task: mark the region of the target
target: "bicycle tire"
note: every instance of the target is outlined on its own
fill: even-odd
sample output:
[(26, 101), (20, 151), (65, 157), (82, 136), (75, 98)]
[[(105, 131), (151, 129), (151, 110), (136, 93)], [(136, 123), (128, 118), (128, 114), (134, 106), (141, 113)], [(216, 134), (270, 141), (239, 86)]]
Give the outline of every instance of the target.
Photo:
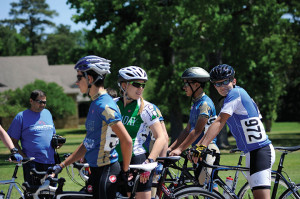
[[(241, 199), (252, 199), (254, 198), (249, 184), (250, 183), (246, 182), (239, 191), (237, 196)], [(287, 186), (282, 179), (280, 179), (277, 191), (277, 196), (282, 194), (287, 188)], [(273, 176), (271, 178), (271, 196), (272, 194), (272, 188), (274, 185), (274, 183), (276, 178), (277, 177)]]
[(300, 199), (300, 184), (298, 184), (296, 185), (296, 189), (295, 191), (297, 192), (298, 196), (294, 196), (291, 190), (287, 189), (282, 195), (280, 195), (279, 199)]
[(185, 198), (197, 198), (202, 199), (200, 198), (219, 199), (223, 199), (223, 197), (221, 197), (215, 193), (210, 192), (197, 186), (187, 186), (184, 188), (182, 188), (177, 191), (174, 192), (174, 195), (176, 199)]

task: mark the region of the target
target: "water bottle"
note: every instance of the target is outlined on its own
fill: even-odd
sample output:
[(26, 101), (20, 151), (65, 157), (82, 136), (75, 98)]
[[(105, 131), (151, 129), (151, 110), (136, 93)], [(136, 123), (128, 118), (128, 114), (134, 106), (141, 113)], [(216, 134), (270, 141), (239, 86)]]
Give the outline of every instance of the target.
[(4, 199), (5, 197), (5, 195), (1, 189), (0, 195), (0, 199)]
[[(231, 190), (233, 186), (233, 178), (230, 176), (226, 178), (226, 184)], [(230, 196), (224, 189), (223, 193), (223, 197), (224, 195), (225, 199), (229, 199), (230, 197)]]
[[(160, 175), (162, 171), (163, 167), (164, 166), (160, 163), (158, 163), (158, 164), (154, 171), (153, 179), (152, 183), (158, 183), (159, 178), (160, 180)], [(156, 193), (157, 189), (156, 187), (152, 187), (151, 190), (151, 199), (157, 198), (156, 197)]]

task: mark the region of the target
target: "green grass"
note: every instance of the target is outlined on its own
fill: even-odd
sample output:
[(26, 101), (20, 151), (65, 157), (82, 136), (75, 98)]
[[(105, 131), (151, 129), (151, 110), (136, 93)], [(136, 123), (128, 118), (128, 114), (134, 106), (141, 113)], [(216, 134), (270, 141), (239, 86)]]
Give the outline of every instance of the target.
[[(275, 123), (272, 127), (272, 131), (268, 135), (271, 140), (275, 146), (291, 146), (300, 145), (300, 123)], [(64, 136), (67, 140), (66, 144), (60, 149), (58, 151), (61, 156), (65, 153), (69, 153), (73, 152), (82, 141), (85, 135), (84, 125), (79, 127), (81, 128), (75, 129), (58, 129), (57, 134)], [(285, 159), (284, 166), (284, 171), (287, 172), (291, 179), (296, 183), (300, 183), (300, 174), (299, 169), (300, 161), (299, 159), (300, 155), (299, 151), (287, 155)], [(1, 141), (0, 144), (0, 180), (6, 180), (11, 179), (14, 167), (14, 164), (8, 162), (4, 160), (8, 158), (9, 151)], [(221, 162), (220, 163), (224, 165), (237, 165), (239, 154), (230, 154), (228, 150), (222, 150)], [(62, 173), (58, 176), (66, 178), (66, 182), (64, 190), (76, 191), (82, 188), (71, 181), (67, 174), (66, 169), (64, 169)], [(18, 178), (16, 180), (19, 184), (23, 184), (23, 173), (22, 168), (19, 168), (18, 174)], [(228, 175), (234, 176), (234, 173), (227, 172), (219, 172), (219, 174), (224, 180)], [(276, 161), (273, 167), (276, 171), (278, 162), (280, 157), (280, 153), (276, 151)], [(0, 185), (0, 191), (2, 190), (6, 193), (9, 185)], [(229, 137), (229, 141), (230, 145), (235, 146), (235, 141), (233, 137)], [(78, 175), (78, 172), (74, 170), (75, 177), (78, 181), (82, 183), (82, 182)], [(14, 194), (12, 198), (17, 198), (16, 191), (12, 192)]]

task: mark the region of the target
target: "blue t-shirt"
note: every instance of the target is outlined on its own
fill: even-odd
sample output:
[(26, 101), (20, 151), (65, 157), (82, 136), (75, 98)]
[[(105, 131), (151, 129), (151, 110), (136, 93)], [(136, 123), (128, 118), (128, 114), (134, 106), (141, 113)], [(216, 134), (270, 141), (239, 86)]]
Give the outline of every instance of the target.
[(87, 161), (91, 167), (100, 167), (116, 162), (118, 159), (118, 155), (115, 148), (119, 141), (117, 135), (112, 131), (111, 126), (121, 120), (121, 115), (119, 110), (116, 104), (111, 97), (106, 92), (102, 92), (100, 96), (91, 103), (85, 124), (87, 132), (86, 136), (83, 142), (84, 145), (87, 150), (85, 157)]
[[(216, 118), (216, 112), (214, 104), (212, 100), (204, 93), (203, 94), (199, 99), (194, 102), (191, 108), (189, 122), (191, 127), (190, 132), (195, 129), (198, 119), (200, 115), (205, 116), (208, 118), (207, 125), (206, 123), (205, 127), (200, 135), (192, 144), (192, 146), (196, 145), (200, 140), (206, 132), (209, 127), (213, 122)], [(216, 137), (213, 141), (213, 143), (216, 143), (217, 138)]]
[(227, 121), (227, 124), (236, 140), (238, 148), (246, 153), (253, 150), (269, 145), (271, 142), (266, 134), (264, 127), (261, 121), (261, 116), (259, 110), (257, 106), (253, 100), (244, 89), (238, 86), (234, 86), (236, 87), (230, 90), (228, 94), (224, 100), (223, 106), (220, 112), (225, 113), (231, 115)]
[(44, 109), (40, 112), (34, 112), (28, 109), (24, 111), (17, 114), (13, 121), (8, 130), (8, 134), (13, 138), (21, 141), (22, 150), (26, 155), (28, 157), (34, 157), (36, 162), (46, 164), (55, 164), (54, 157), (54, 149), (51, 145), (52, 136), (56, 133), (51, 113), (46, 109)]

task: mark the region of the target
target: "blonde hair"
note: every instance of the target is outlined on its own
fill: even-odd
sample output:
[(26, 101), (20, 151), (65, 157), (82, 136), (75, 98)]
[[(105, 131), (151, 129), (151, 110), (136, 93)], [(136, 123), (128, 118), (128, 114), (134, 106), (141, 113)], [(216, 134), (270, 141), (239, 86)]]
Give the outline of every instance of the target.
[(143, 112), (144, 106), (144, 101), (143, 97), (140, 97), (141, 101), (140, 109), (139, 110), (138, 115), (141, 114), (142, 110)]

